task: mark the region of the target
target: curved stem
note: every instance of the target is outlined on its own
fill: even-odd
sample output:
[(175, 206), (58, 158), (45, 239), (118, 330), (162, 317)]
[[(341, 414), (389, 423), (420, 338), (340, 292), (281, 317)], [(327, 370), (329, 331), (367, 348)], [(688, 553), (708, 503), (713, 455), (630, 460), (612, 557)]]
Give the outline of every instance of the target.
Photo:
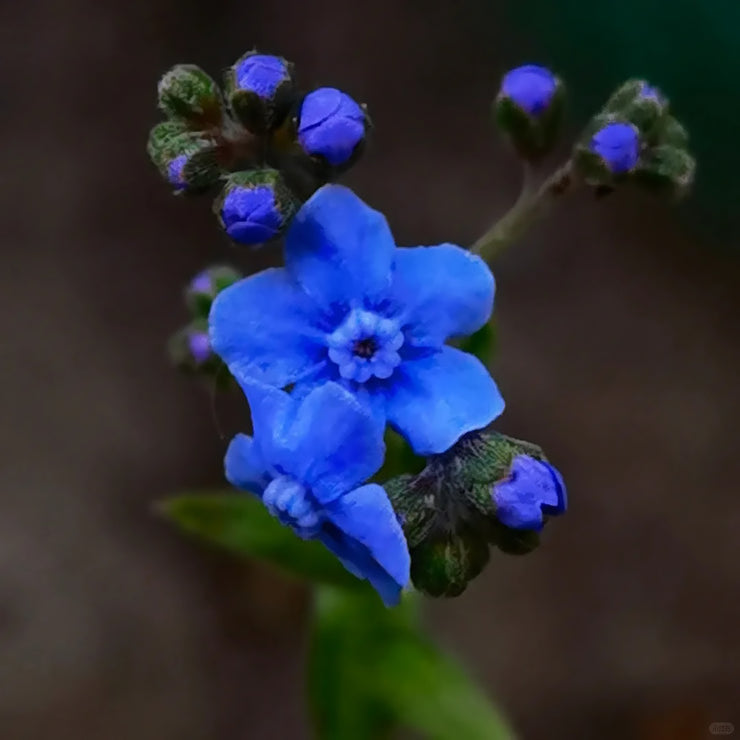
[(557, 197), (569, 191), (575, 183), (572, 170), (572, 164), (569, 160), (542, 183), (538, 189), (533, 186), (533, 174), (530, 166), (525, 163), (524, 179), (521, 193), (514, 206), (485, 233), (475, 243), (471, 248), (472, 253), (480, 254), (488, 263), (513, 242), (524, 234), (528, 228), (551, 202)]

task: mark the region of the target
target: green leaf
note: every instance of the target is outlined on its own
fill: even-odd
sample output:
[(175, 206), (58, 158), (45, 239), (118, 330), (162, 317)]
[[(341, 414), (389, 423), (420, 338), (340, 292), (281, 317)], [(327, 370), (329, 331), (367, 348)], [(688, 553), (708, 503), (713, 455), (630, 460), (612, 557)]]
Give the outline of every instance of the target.
[(300, 540), (289, 528), (282, 525), (270, 514), (257, 498), (247, 494), (223, 493), (180, 495), (158, 503), (157, 508), (160, 513), (185, 533), (226, 549), (238, 555), (250, 557), (269, 563), (289, 575), (313, 582), (327, 584), (369, 592), (368, 583), (352, 576), (320, 542)]
[(385, 431), (384, 441), (386, 446), (386, 453), (384, 463), (382, 468), (375, 477), (381, 484), (388, 479), (407, 473), (415, 474), (423, 470), (426, 464), (425, 458), (416, 455), (406, 439), (389, 427)]
[(378, 688), (402, 725), (420, 731), (430, 740), (511, 740), (515, 737), (512, 730), (466, 673), (455, 661), (441, 653), (432, 643), (418, 635), (413, 639), (391, 642), (382, 653), (378, 673)]
[(407, 593), (400, 607), (392, 610), (385, 609), (376, 597), (322, 587), (317, 592), (316, 614), (309, 663), (309, 694), (318, 737), (322, 740), (379, 740), (401, 726), (417, 731), (432, 740), (512, 740), (514, 735), (505, 722), (456, 662), (440, 653), (419, 630), (415, 593)]

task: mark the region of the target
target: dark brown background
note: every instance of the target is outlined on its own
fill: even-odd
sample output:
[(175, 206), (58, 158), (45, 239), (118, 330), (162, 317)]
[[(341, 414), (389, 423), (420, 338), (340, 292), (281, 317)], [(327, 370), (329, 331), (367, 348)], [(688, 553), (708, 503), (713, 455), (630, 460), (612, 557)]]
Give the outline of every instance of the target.
[[(172, 373), (163, 351), (164, 338), (185, 320), (180, 286), (207, 262), (238, 256), (218, 233), (206, 203), (172, 199), (144, 155), (145, 137), (155, 119), (154, 92), (159, 74), (175, 61), (195, 61), (215, 73), (253, 45), (293, 58), (305, 85), (333, 83), (369, 103), (377, 128), (373, 146), (348, 180), (367, 201), (386, 212), (400, 243), (470, 242), (516, 197), (517, 164), (489, 131), (486, 108), (504, 68), (519, 62), (517, 39), (501, 21), (500, 46), (477, 47), (464, 3), (360, 2), (205, 3), (162, 0), (104, 3), (87, 0), (29, 0), (0, 5), (2, 194), (0, 502), (0, 737), (4, 740), (266, 740), (307, 737), (301, 682), (306, 596), (295, 586), (185, 543), (149, 515), (150, 501), (181, 488), (220, 484), (223, 448), (207, 394)], [(499, 429), (541, 443), (568, 479), (572, 510), (548, 531), (542, 550), (524, 560), (495, 556), (485, 574), (459, 600), (429, 604), (430, 626), (450, 649), (465, 659), (526, 738), (705, 739), (710, 721), (732, 721), (740, 729), (739, 604), (738, 317), (740, 270), (736, 259), (714, 253), (682, 229), (669, 208), (624, 193), (599, 204), (579, 193), (496, 264), (500, 350), (494, 371), (509, 405)]]

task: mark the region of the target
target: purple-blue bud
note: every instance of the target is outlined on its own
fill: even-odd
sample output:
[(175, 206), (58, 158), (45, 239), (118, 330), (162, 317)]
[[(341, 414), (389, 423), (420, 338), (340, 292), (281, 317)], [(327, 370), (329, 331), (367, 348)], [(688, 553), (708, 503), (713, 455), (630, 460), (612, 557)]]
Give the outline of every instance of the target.
[(213, 282), (209, 271), (207, 270), (200, 273), (193, 278), (190, 283), (189, 290), (194, 293), (211, 294), (213, 290)]
[(556, 91), (558, 83), (556, 78), (548, 68), (530, 64), (518, 67), (508, 72), (503, 78), (500, 94), (508, 98), (530, 115), (537, 116), (547, 109)]
[(168, 180), (175, 188), (175, 190), (183, 190), (187, 185), (184, 175), (184, 169), (188, 160), (188, 156), (185, 154), (181, 154), (170, 161), (167, 167)]
[(567, 495), (562, 477), (555, 467), (546, 462), (538, 460), (528, 455), (517, 455), (510, 466), (508, 477), (494, 484), (492, 494), (496, 509), (496, 517), (502, 524), (513, 529), (540, 530), (544, 523), (543, 514), (556, 515), (563, 513), (567, 508)]
[(661, 104), (665, 101), (663, 96), (657, 88), (645, 82), (643, 82), (641, 86), (639, 94), (641, 98), (654, 100)]
[(312, 156), (322, 156), (333, 166), (339, 166), (345, 164), (365, 137), (367, 121), (366, 114), (360, 105), (348, 95), (337, 89), (325, 87), (314, 90), (305, 97), (302, 103), (298, 118), (298, 139), (305, 152)]
[(289, 72), (286, 62), (282, 59), (273, 55), (254, 54), (244, 58), (238, 62), (235, 68), (236, 85), (238, 89), (252, 92), (264, 99), (270, 98), (281, 83), (289, 77)]
[(188, 346), (190, 353), (196, 364), (202, 364), (211, 357), (212, 353), (209, 337), (207, 333), (200, 331), (193, 331), (188, 336)]
[(617, 174), (624, 174), (634, 169), (639, 160), (641, 143), (639, 130), (633, 124), (621, 122), (612, 122), (600, 129), (592, 138), (590, 144), (591, 151), (599, 155), (612, 173)]
[(225, 230), (232, 240), (239, 243), (252, 245), (264, 243), (277, 236), (284, 224), (284, 219), (276, 200), (274, 188), (270, 185), (259, 185), (255, 187), (240, 185), (236, 185), (229, 190), (222, 203), (220, 214)]

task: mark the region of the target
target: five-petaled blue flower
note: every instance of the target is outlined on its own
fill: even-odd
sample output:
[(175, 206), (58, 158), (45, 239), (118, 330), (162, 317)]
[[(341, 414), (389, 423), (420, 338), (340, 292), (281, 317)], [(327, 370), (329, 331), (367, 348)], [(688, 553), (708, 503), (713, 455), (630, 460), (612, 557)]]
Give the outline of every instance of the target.
[(567, 507), (567, 496), (564, 482), (558, 470), (548, 463), (525, 455), (518, 455), (511, 464), (508, 477), (494, 484), (492, 494), (496, 509), (496, 516), (503, 525), (516, 529), (541, 530), (544, 523), (543, 514), (556, 515), (563, 513)]
[(500, 94), (510, 99), (523, 110), (531, 115), (536, 116), (544, 112), (549, 105), (554, 95), (558, 85), (557, 79), (550, 70), (541, 66), (529, 64), (510, 70), (503, 78)]
[(641, 143), (639, 130), (633, 124), (624, 122), (612, 122), (607, 124), (593, 136), (590, 146), (591, 150), (600, 156), (611, 172), (615, 174), (622, 174), (627, 173), (634, 169), (639, 160)]
[(353, 575), (368, 580), (388, 606), (396, 605), (409, 580), (410, 558), (403, 532), (384, 489), (378, 484), (361, 485), (380, 468), (384, 455), (382, 433), (376, 421), (353, 395), (335, 383), (328, 383), (310, 393), (301, 400), (275, 388), (244, 382), (243, 387), (251, 407), (254, 437), (239, 434), (232, 440), (225, 458), (226, 477), (235, 486), (258, 495), (271, 513), (303, 539), (319, 539)]
[(270, 269), (236, 283), (219, 294), (210, 311), (211, 345), (239, 382), (256, 381), (282, 388), (292, 384), (300, 395), (329, 381), (339, 381), (384, 424), (386, 420), (406, 437), (418, 455), (444, 452), (465, 433), (485, 427), (503, 411), (504, 401), (488, 371), (476, 357), (444, 344), (449, 338), (468, 335), (484, 325), (491, 314), (495, 282), (486, 264), (478, 257), (450, 243), (432, 247), (397, 248), (384, 217), (343, 186), (322, 187), (300, 209), (287, 233), (285, 249), (286, 267)]

